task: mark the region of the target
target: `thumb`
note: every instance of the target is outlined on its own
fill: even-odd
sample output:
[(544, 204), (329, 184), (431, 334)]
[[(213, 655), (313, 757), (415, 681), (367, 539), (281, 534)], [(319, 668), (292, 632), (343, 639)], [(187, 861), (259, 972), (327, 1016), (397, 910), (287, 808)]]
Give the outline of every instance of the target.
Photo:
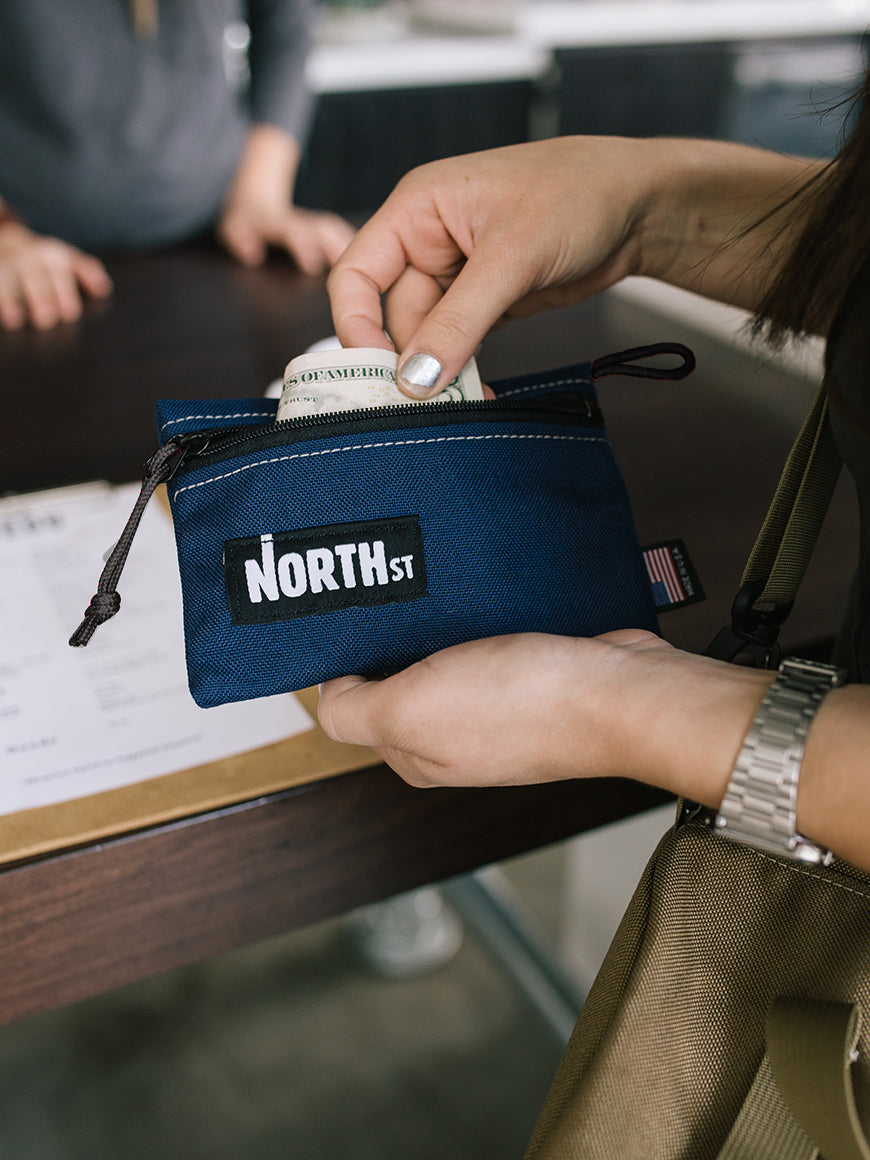
[(401, 351), (398, 363), (398, 385), (404, 393), (416, 399), (428, 398), (440, 392), (455, 378), (474, 355), (487, 333), (511, 305), (526, 293), (525, 279), (511, 271), (499, 270), (498, 257), (488, 261), (482, 252), (478, 251), (471, 257), (441, 298), (432, 308)]

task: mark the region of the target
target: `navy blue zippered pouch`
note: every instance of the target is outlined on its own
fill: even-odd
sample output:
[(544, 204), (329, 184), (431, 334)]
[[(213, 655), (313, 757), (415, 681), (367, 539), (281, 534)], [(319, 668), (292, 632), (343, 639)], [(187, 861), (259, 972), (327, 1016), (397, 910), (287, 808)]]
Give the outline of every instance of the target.
[[(522, 631), (589, 636), (625, 626), (657, 630), (656, 609), (625, 488), (606, 433), (593, 382), (607, 373), (661, 378), (683, 378), (695, 365), (691, 352), (677, 344), (659, 344), (552, 371), (492, 383), (497, 398), (477, 402), (412, 404), (275, 422), (276, 400), (158, 401), (157, 424), (161, 447), (153, 457), (137, 510), (164, 480), (174, 521), (184, 605), (184, 625), (189, 683), (193, 698), (203, 707), (295, 690), (350, 672), (374, 677), (398, 670), (442, 648), (467, 640)], [(138, 521), (136, 510), (106, 568), (85, 620), (69, 643), (86, 644), (96, 625), (117, 611), (116, 581)], [(661, 353), (677, 354), (682, 362), (674, 370), (640, 365), (638, 359)]]

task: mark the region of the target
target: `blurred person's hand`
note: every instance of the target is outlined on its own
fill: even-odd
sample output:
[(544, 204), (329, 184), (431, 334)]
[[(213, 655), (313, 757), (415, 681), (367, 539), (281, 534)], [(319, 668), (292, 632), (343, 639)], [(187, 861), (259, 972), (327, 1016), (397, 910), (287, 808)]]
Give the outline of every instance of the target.
[(294, 206), (292, 198), (301, 150), (298, 141), (276, 126), (258, 123), (250, 129), (217, 226), (217, 236), (230, 254), (244, 265), (253, 266), (263, 264), (270, 246), (286, 250), (305, 274), (320, 274), (335, 263), (354, 236), (354, 228), (336, 214), (304, 209)]
[(351, 225), (335, 214), (308, 210), (289, 205), (236, 204), (227, 209), (218, 225), (218, 237), (230, 254), (244, 265), (253, 266), (262, 264), (270, 247), (286, 250), (305, 274), (319, 274), (332, 267), (356, 233)]
[(29, 324), (38, 329), (48, 329), (80, 318), (85, 297), (104, 298), (112, 292), (112, 282), (103, 264), (96, 258), (56, 238), (39, 235), (18, 221), (6, 220), (0, 222), (0, 329), (17, 330)]

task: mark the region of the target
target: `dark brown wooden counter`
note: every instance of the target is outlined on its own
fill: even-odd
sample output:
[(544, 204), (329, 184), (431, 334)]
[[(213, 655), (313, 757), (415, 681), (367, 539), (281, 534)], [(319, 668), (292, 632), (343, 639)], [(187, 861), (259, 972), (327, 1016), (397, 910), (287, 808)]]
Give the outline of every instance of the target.
[[(20, 1018), (557, 840), (652, 806), (663, 797), (631, 782), (597, 781), (489, 790), (412, 790), (381, 765), (14, 865), (0, 870), (0, 1022)], [(324, 283), (298, 275), (281, 259), (258, 271), (241, 270), (207, 244), (170, 252), (110, 260), (116, 291), (112, 302), (90, 307), (81, 323), (48, 333), (0, 333), (3, 451), (0, 461), (0, 491), (26, 491), (99, 477), (122, 483), (137, 478), (154, 445), (153, 402), (159, 396), (198, 398), (258, 395), (293, 355), (332, 331)], [(729, 388), (730, 376), (747, 370), (714, 354), (689, 383), (662, 384), (612, 379), (600, 385), (603, 409), (634, 500), (642, 540), (684, 535), (711, 599), (662, 623), (666, 635), (685, 647), (700, 648), (720, 625), (793, 432)], [(554, 366), (635, 344), (636, 334), (595, 302), (518, 323), (489, 339), (479, 361), (485, 379)], [(847, 494), (834, 512), (820, 567), (812, 573), (792, 636), (809, 641), (831, 636), (851, 568), (853, 514)], [(678, 326), (662, 323), (661, 339), (693, 339)]]

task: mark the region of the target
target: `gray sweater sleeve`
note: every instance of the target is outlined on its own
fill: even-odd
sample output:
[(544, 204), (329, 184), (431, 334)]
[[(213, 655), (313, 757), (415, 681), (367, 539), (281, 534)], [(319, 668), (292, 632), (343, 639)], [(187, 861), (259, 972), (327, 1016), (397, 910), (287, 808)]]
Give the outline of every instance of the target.
[(252, 123), (263, 122), (280, 126), (304, 146), (312, 114), (313, 102), (305, 77), (306, 62), (311, 42), (311, 30), (314, 13), (314, 0), (248, 0), (248, 18), (251, 34), (249, 54), (251, 75), (250, 105)]
[[(93, 251), (167, 244), (209, 228), (218, 217), (252, 120), (276, 124), (304, 143), (311, 108), (305, 72), (314, 0), (162, 0), (157, 35), (149, 40), (134, 35), (129, 0), (91, 0), (77, 4), (58, 4), (56, 0), (0, 0), (0, 194), (36, 232), (51, 234)], [(242, 73), (230, 76), (226, 58), (228, 26), (248, 21), (251, 86), (245, 91)]]

